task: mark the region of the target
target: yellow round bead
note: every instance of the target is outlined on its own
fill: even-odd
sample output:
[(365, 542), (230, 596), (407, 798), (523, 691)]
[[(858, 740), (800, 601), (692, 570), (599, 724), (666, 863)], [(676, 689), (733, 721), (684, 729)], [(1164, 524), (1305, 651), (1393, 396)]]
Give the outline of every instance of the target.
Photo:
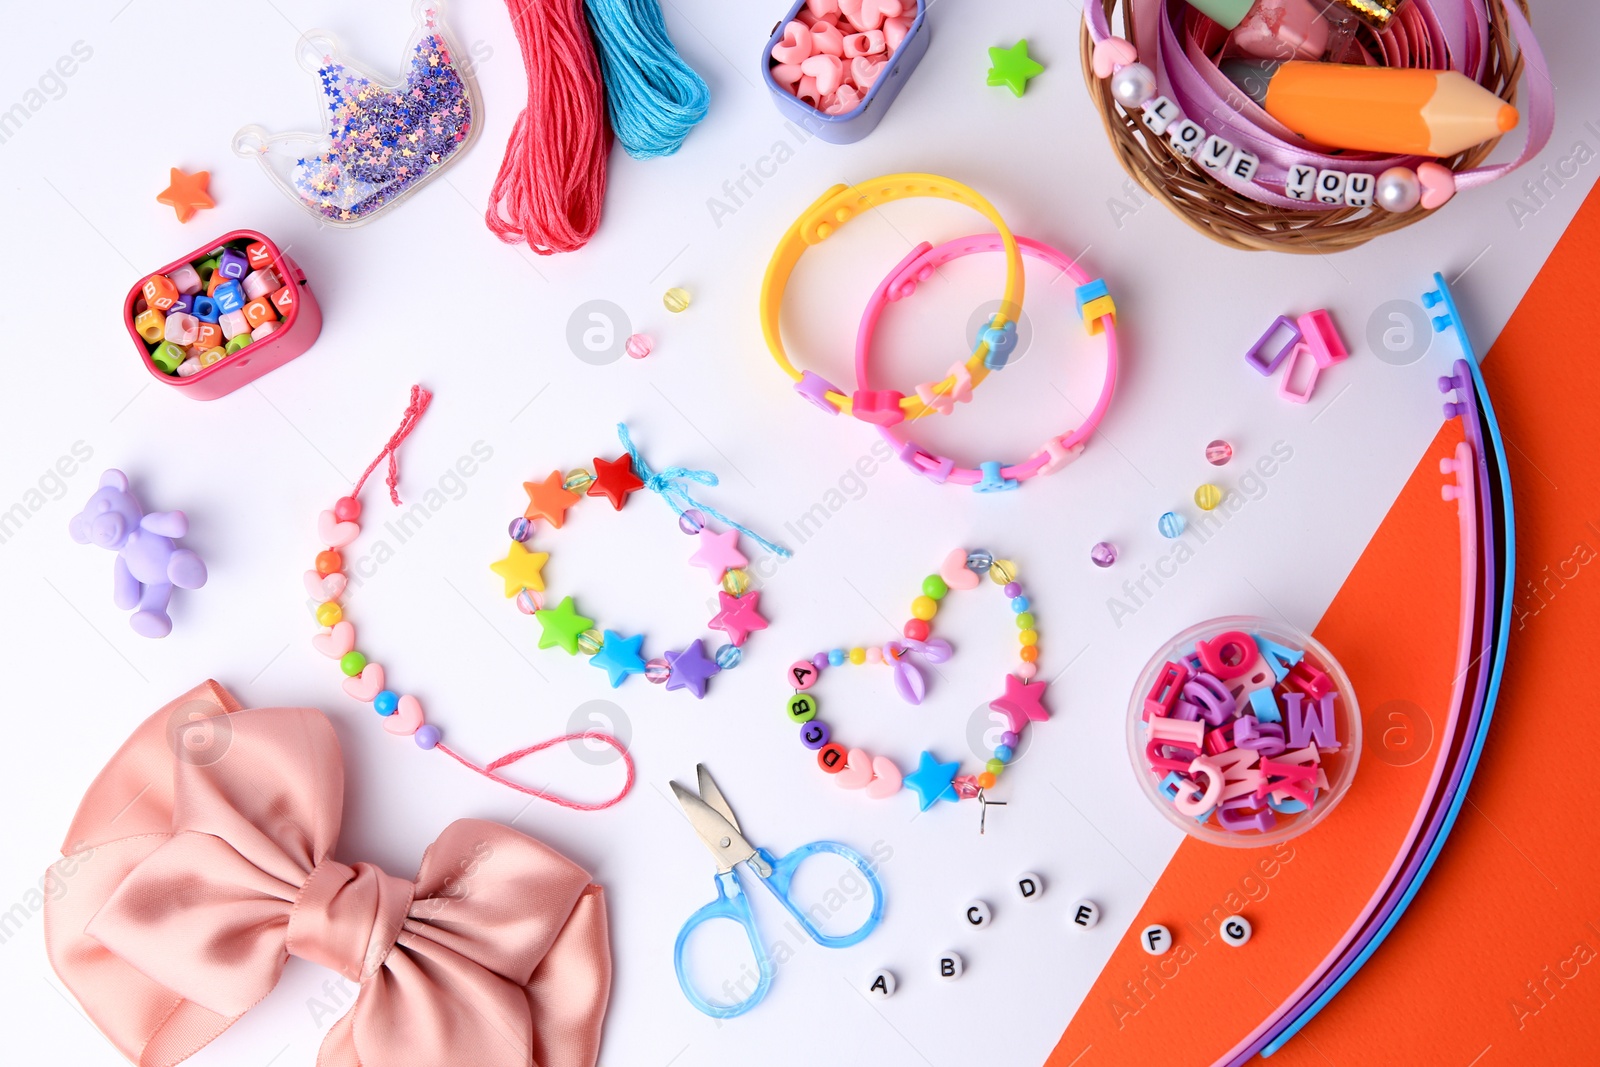
[(911, 612), (914, 618), (925, 621), (931, 620), (937, 614), (938, 604), (933, 598), (923, 595), (914, 599), (911, 606)]
[(585, 468), (575, 468), (566, 475), (563, 481), (563, 488), (569, 491), (583, 493), (595, 480), (595, 476)]
[(1215, 484), (1206, 483), (1197, 488), (1194, 494), (1194, 500), (1197, 506), (1205, 511), (1213, 510), (1220, 504), (1224, 497), (1224, 491)]
[(592, 656), (599, 652), (604, 643), (603, 634), (598, 630), (592, 628), (583, 632), (578, 636), (577, 643), (579, 649), (582, 654)]
[(692, 297), (688, 291), (680, 287), (672, 287), (667, 290), (663, 297), (663, 303), (667, 310), (675, 314), (680, 313), (687, 309), (691, 303)]
[(1016, 580), (1017, 574), (1017, 566), (1013, 561), (1001, 559), (995, 559), (988, 572), (991, 580), (998, 585), (1006, 585)]
[(315, 614), (319, 624), (326, 627), (332, 627), (342, 620), (342, 608), (336, 601), (328, 601), (319, 605)]
[(866, 649), (863, 647), (855, 647), (848, 652), (850, 663), (859, 665), (865, 663), (866, 657)]
[(1022, 630), (1019, 634), (1020, 643), (1024, 646), (1032, 646), (1038, 643), (1039, 636), (1036, 630)]
[(722, 581), (722, 588), (732, 596), (742, 596), (751, 586), (750, 576), (746, 571), (736, 568), (730, 568), (724, 574)]

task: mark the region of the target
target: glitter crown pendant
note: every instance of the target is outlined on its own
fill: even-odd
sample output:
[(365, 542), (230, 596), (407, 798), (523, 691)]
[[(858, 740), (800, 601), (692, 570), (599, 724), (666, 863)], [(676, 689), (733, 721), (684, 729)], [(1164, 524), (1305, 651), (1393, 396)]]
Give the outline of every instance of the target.
[(435, 177), (469, 145), (481, 124), (481, 105), (473, 81), (443, 23), (440, 0), (418, 0), (413, 9), (417, 27), (403, 59), (399, 79), (392, 83), (341, 55), (338, 40), (328, 31), (312, 30), (301, 37), (296, 51), (299, 64), (320, 79), (324, 107), (322, 135), (305, 132), (270, 134), (258, 125), (245, 126), (234, 136), (234, 153), (257, 160), (282, 191), (324, 224), (356, 227), (383, 213)]

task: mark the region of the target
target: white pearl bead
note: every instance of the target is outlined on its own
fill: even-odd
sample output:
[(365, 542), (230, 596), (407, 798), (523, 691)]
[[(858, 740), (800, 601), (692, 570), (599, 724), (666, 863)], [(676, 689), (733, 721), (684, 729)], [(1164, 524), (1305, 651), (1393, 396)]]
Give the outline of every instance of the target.
[(1112, 75), (1110, 87), (1113, 97), (1123, 108), (1132, 111), (1156, 95), (1156, 79), (1152, 70), (1143, 64), (1135, 63), (1123, 67)]
[(1414, 171), (1404, 167), (1392, 167), (1378, 176), (1374, 200), (1377, 205), (1390, 212), (1403, 213), (1417, 206), (1421, 197), (1420, 183)]

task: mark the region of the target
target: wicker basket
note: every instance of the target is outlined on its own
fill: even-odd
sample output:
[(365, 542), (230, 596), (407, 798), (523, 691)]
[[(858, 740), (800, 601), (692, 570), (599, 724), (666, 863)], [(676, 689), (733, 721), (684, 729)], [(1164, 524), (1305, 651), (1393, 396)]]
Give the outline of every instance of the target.
[[(1199, 164), (1181, 157), (1118, 105), (1111, 95), (1109, 79), (1096, 78), (1092, 69), (1093, 43), (1086, 24), (1081, 37), (1081, 61), (1089, 90), (1099, 109), (1113, 149), (1122, 167), (1153, 196), (1200, 233), (1234, 248), (1320, 254), (1357, 247), (1376, 237), (1404, 228), (1430, 213), (1419, 207), (1399, 215), (1378, 209), (1345, 208), (1328, 211), (1296, 211), (1253, 201), (1210, 177)], [(1484, 85), (1507, 102), (1515, 105), (1523, 59), (1513, 46), (1501, 0), (1488, 0), (1490, 33)], [(1486, 158), (1498, 142), (1498, 137), (1440, 162), (1456, 172), (1477, 165)], [(1108, 19), (1116, 26), (1120, 0), (1086, 0), (1103, 4)], [(1524, 13), (1528, 12), (1528, 0), (1517, 0)], [(1139, 47), (1128, 26), (1129, 41)]]

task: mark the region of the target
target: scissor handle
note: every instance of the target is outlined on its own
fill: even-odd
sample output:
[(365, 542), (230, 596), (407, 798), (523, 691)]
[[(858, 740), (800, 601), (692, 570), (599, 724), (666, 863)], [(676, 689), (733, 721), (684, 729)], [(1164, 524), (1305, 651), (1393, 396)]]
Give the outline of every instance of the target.
[[(881, 920), (884, 903), (882, 886), (864, 856), (845, 845), (828, 841), (818, 841), (801, 846), (775, 860), (766, 849), (758, 849), (758, 854), (772, 867), (772, 873), (764, 879), (765, 883), (813, 941), (825, 947), (842, 948), (857, 944), (872, 932)], [(873, 893), (873, 907), (870, 915), (858, 929), (843, 935), (828, 935), (817, 929), (808, 916), (796, 906), (789, 894), (794, 873), (805, 860), (820, 853), (830, 853), (846, 859), (862, 873)]]
[[(678, 982), (685, 996), (694, 1007), (706, 1015), (718, 1018), (731, 1018), (748, 1011), (763, 999), (769, 989), (773, 976), (772, 965), (758, 935), (750, 905), (734, 871), (716, 874), (717, 898), (692, 914), (680, 930), (675, 943), (674, 960)], [(745, 999), (729, 1005), (714, 1004), (704, 999), (691, 983), (686, 973), (683, 958), (685, 946), (691, 933), (701, 925), (712, 920), (734, 920), (743, 926), (757, 962), (758, 980), (755, 990)]]

